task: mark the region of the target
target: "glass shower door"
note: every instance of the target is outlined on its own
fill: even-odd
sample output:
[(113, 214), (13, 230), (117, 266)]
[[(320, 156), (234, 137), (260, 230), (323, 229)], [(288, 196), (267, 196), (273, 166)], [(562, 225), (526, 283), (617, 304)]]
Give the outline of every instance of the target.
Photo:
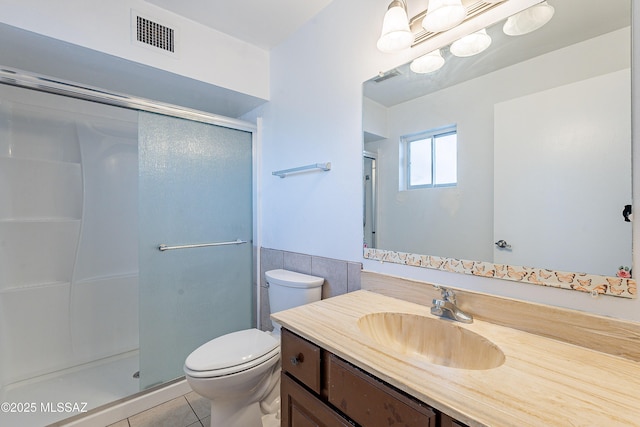
[[(140, 235), (139, 252), (140, 274), (140, 387), (145, 389), (183, 375), (183, 364), (189, 353), (208, 340), (226, 333), (252, 327), (253, 323), (252, 179), (252, 136), (249, 132), (155, 114), (141, 112), (139, 118), (139, 203)], [(211, 243), (231, 243), (222, 245), (170, 249), (175, 246), (205, 245)], [(159, 245), (168, 245), (168, 250), (159, 250)]]

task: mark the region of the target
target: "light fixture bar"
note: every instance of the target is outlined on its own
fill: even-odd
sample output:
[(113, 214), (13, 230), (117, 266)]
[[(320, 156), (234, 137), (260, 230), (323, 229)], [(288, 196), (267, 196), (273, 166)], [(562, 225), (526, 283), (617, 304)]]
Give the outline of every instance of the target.
[[(440, 33), (434, 32), (429, 32), (422, 27), (422, 22), (428, 10), (425, 10), (411, 18), (409, 22), (409, 26), (414, 36), (414, 41), (411, 46), (413, 47)], [(495, 7), (500, 5), (500, 3), (491, 3), (483, 1), (473, 0), (463, 0), (462, 3), (465, 8), (467, 13), (465, 18), (462, 22), (468, 21), (476, 16), (485, 12)]]
[(532, 6), (543, 2), (545, 0), (512, 0), (496, 2), (473, 0), (462, 0), (463, 5), (467, 11), (467, 16), (464, 21), (455, 27), (447, 31), (434, 33), (425, 31), (422, 25), (422, 19), (427, 11), (418, 14), (410, 20), (410, 27), (414, 37), (414, 42), (411, 47), (417, 47), (419, 44), (418, 54), (423, 54), (445, 46), (462, 37), (473, 32), (480, 30)]

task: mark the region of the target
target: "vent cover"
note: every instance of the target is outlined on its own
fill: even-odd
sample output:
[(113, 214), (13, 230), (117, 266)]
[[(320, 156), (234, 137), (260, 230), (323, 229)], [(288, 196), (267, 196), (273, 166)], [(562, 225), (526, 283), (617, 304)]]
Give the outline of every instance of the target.
[(141, 43), (155, 47), (173, 53), (175, 50), (175, 42), (174, 29), (168, 27), (139, 16), (136, 16), (136, 40)]
[(401, 74), (396, 68), (385, 73), (381, 72), (373, 81), (377, 83), (380, 83), (384, 81), (397, 76)]

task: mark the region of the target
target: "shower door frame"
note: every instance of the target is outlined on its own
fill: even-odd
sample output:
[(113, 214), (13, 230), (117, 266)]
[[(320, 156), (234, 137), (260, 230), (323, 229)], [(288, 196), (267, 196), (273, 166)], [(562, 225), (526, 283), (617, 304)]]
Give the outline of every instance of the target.
[(260, 180), (258, 160), (259, 148), (258, 130), (262, 119), (257, 120), (258, 125), (245, 121), (175, 105), (115, 92), (73, 82), (28, 72), (11, 67), (0, 65), (0, 84), (2, 84), (104, 104), (136, 111), (141, 111), (194, 121), (252, 133), (252, 162), (253, 176), (252, 181), (253, 219), (253, 260), (255, 271), (254, 282), (255, 320), (260, 327), (260, 257), (255, 255), (260, 245), (259, 238), (260, 234), (259, 207), (258, 199)]
[[(366, 236), (364, 233), (364, 228), (366, 228), (367, 217), (371, 222), (371, 241), (369, 247), (376, 248), (377, 246), (377, 213), (378, 191), (378, 176), (377, 172), (378, 162), (378, 153), (368, 151), (364, 150), (363, 153), (363, 229), (363, 242), (366, 242)], [(370, 179), (371, 185), (371, 199), (369, 203), (371, 206), (371, 214), (369, 218), (367, 215), (367, 193), (366, 174), (364, 162), (368, 159), (370, 159), (372, 163), (372, 171)]]

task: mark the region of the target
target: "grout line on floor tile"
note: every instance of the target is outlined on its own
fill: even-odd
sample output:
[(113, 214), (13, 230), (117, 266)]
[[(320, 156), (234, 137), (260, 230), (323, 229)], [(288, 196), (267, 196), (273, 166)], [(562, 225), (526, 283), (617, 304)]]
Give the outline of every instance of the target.
[(199, 421), (200, 419), (198, 415), (195, 410), (195, 409), (189, 400), (189, 399), (186, 398), (186, 395), (184, 395), (184, 397), (187, 402), (187, 403), (196, 416)]
[[(181, 396), (184, 399), (194, 415), (197, 421), (189, 426), (190, 427), (198, 425), (205, 426), (205, 423), (202, 418), (200, 418), (194, 407), (185, 394), (177, 397), (176, 399), (180, 399)], [(128, 427), (131, 427), (131, 418), (158, 407), (163, 405), (168, 402), (163, 402), (158, 404), (144, 410), (137, 414), (132, 415), (132, 416), (119, 421), (119, 423), (126, 421)], [(208, 416), (203, 418), (209, 418), (209, 414)]]
[(198, 426), (203, 427), (204, 424), (203, 424), (193, 406), (187, 397), (186, 393), (183, 397), (189, 406), (195, 416), (197, 420), (196, 422), (186, 427), (191, 427)]

